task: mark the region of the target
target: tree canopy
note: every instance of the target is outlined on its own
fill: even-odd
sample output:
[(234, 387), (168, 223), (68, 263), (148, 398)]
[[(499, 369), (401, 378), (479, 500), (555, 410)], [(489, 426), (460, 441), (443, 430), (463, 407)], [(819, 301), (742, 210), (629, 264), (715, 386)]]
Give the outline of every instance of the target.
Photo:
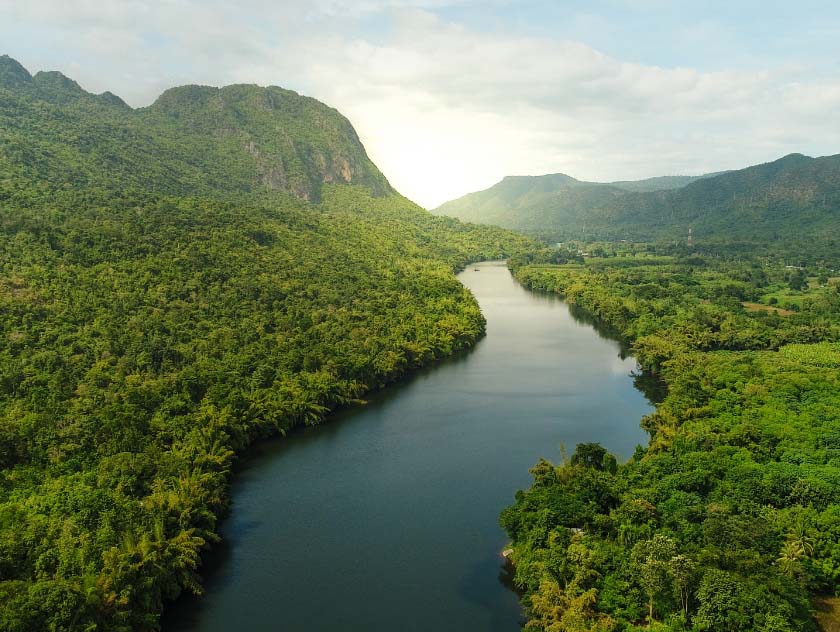
[[(660, 630), (816, 630), (810, 596), (840, 590), (840, 446), (837, 440), (840, 418), (840, 285), (835, 277), (823, 286), (821, 267), (801, 271), (806, 287), (790, 290), (791, 270), (756, 259), (667, 255), (615, 245), (616, 255), (560, 264), (542, 262), (556, 257), (556, 251), (529, 253), (510, 260), (517, 277), (526, 287), (556, 292), (606, 325), (630, 346), (642, 366), (655, 373), (668, 388), (654, 412), (641, 421), (651, 438), (629, 461), (612, 469), (603, 467), (605, 450), (594, 444), (580, 444), (568, 462), (537, 464), (531, 489), (519, 492), (514, 503), (500, 518), (512, 540), (515, 581), (524, 592), (530, 631), (638, 630), (647, 625)], [(779, 310), (769, 299), (779, 296), (792, 303), (798, 309)]]
[(257, 438), (321, 422), (331, 410), (360, 401), (366, 392), (474, 343), (484, 332), (484, 320), (474, 299), (452, 273), (469, 261), (502, 257), (528, 241), (503, 230), (434, 217), (394, 192), (369, 160), (347, 120), (325, 105), (281, 89), (235, 86), (222, 89), (187, 87), (166, 92), (151, 108), (133, 111), (113, 95), (90, 95), (56, 72), (32, 76), (7, 57), (0, 59), (0, 369), (0, 630), (155, 630), (163, 604), (185, 590), (200, 594), (200, 553), (218, 540), (216, 524), (228, 505), (228, 484), (235, 455)]

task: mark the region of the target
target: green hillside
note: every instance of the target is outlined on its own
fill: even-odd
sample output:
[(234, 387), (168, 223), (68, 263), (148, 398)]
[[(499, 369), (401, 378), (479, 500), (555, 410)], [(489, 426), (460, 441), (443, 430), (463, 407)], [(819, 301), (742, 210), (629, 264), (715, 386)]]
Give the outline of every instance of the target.
[(169, 90), (150, 108), (133, 110), (113, 94), (92, 95), (58, 73), (30, 74), (11, 58), (0, 58), (0, 413), (0, 630), (155, 630), (163, 604), (185, 590), (200, 592), (200, 553), (217, 540), (217, 521), (228, 505), (227, 487), (235, 454), (257, 438), (320, 422), (331, 409), (358, 401), (369, 391), (473, 343), (483, 334), (484, 320), (472, 296), (455, 279), (453, 271), (471, 260), (502, 256), (526, 241), (503, 230), (434, 217), (394, 192), (369, 159), (347, 119), (323, 104), (276, 87), (232, 86), (222, 89), (192, 86)]
[(581, 212), (593, 204), (603, 205), (626, 192), (648, 192), (680, 188), (698, 180), (715, 175), (699, 176), (665, 176), (636, 181), (621, 181), (609, 183), (582, 182), (563, 173), (538, 176), (509, 176), (487, 190), (469, 194), (444, 204), (432, 212), (436, 214), (460, 218), (466, 221), (480, 221), (503, 225), (516, 225), (527, 230), (539, 230), (552, 223), (557, 208), (564, 208), (568, 212)]
[(628, 193), (616, 186), (579, 181), (563, 174), (553, 174), (544, 176), (510, 176), (485, 191), (469, 194), (459, 199), (448, 202), (434, 210), (435, 214), (453, 217), (472, 222), (483, 222), (525, 231), (537, 232), (556, 231), (561, 227), (573, 224), (578, 230), (582, 225), (582, 219), (592, 206), (610, 207), (616, 200)]
[[(598, 443), (580, 443), (556, 464), (541, 458), (531, 470), (533, 481), (500, 516), (511, 541), (509, 555), (527, 619), (526, 631), (695, 632), (818, 632), (818, 620), (836, 623), (830, 608), (840, 587), (840, 284), (820, 266), (793, 271), (764, 257), (688, 256), (653, 255), (649, 245), (625, 248), (624, 254), (553, 265), (558, 251), (551, 249), (510, 258), (510, 265), (518, 281), (531, 290), (555, 293), (626, 343), (641, 366), (657, 376), (656, 410), (640, 421), (651, 440), (622, 465)], [(792, 300), (779, 310), (775, 294), (783, 290)], [(636, 383), (642, 387), (651, 375), (639, 372)]]
[[(507, 178), (488, 190), (468, 195), (439, 207), (434, 213), (548, 235), (554, 238), (659, 240), (684, 238), (691, 226), (697, 241), (767, 241), (812, 238), (831, 239), (840, 223), (840, 156), (813, 158), (794, 154), (772, 162), (740, 170), (708, 175), (686, 182), (678, 177), (668, 189), (662, 179), (632, 183), (596, 184), (553, 175), (534, 178)], [(647, 190), (654, 186), (662, 186), (661, 190)]]
[(236, 85), (227, 87), (185, 86), (167, 90), (151, 107), (133, 110), (112, 94), (94, 95), (85, 92), (75, 82), (56, 72), (39, 72), (33, 77), (15, 61), (6, 56), (0, 58), (0, 87), (5, 87), (0, 105), (4, 149), (0, 166), (6, 189), (16, 186), (27, 187), (30, 180), (53, 186), (70, 185), (124, 191), (126, 187), (185, 195), (208, 193), (253, 193), (263, 191), (287, 191), (302, 199), (318, 201), (324, 183), (361, 184), (377, 196), (393, 192), (384, 177), (370, 161), (349, 121), (335, 110), (315, 100), (275, 86)]
[(629, 191), (647, 192), (654, 191), (668, 190), (681, 188), (696, 181), (719, 175), (726, 172), (717, 172), (698, 176), (661, 176), (635, 181), (618, 181), (607, 184)]

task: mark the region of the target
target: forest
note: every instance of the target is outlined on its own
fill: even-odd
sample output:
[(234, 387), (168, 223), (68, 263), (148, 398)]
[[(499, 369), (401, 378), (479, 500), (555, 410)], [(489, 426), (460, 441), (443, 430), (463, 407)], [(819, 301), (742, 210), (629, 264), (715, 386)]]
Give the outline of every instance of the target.
[[(840, 264), (824, 207), (834, 194), (834, 161), (789, 160), (779, 169), (793, 180), (816, 169), (826, 191), (806, 201), (819, 242), (806, 235), (759, 245), (736, 240), (691, 248), (662, 244), (604, 243), (544, 248), (512, 232), (431, 215), (396, 193), (369, 158), (348, 120), (324, 104), (275, 86), (185, 86), (168, 90), (148, 108), (132, 109), (112, 93), (92, 95), (59, 73), (30, 73), (6, 56), (0, 60), (0, 631), (155, 631), (164, 605), (185, 591), (200, 594), (202, 555), (219, 540), (218, 523), (229, 507), (229, 485), (238, 456), (255, 440), (323, 422), (335, 408), (360, 404), (368, 392), (473, 344), (484, 334), (485, 318), (453, 273), (473, 260), (506, 258), (518, 281), (531, 290), (556, 293), (625, 340), (643, 369), (668, 387), (654, 413), (642, 420), (651, 442), (621, 465), (597, 443), (581, 444), (556, 464), (541, 460), (532, 470), (534, 481), (500, 517), (512, 543), (515, 574), (532, 631), (683, 630), (816, 630), (815, 608), (840, 589), (840, 388)], [(801, 206), (787, 204), (784, 186), (768, 207), (757, 193), (747, 201), (788, 221)], [(705, 180), (686, 184), (676, 198), (707, 190)]]
[(661, 379), (667, 388), (655, 411), (641, 421), (651, 440), (621, 465), (597, 443), (581, 444), (554, 463), (543, 459), (532, 468), (533, 482), (502, 514), (501, 522), (512, 541), (515, 583), (522, 592), (528, 620), (525, 630), (563, 632), (637, 630), (758, 631), (817, 630), (816, 609), (837, 608), (832, 596), (840, 589), (840, 338), (840, 279), (826, 260), (802, 266), (783, 263), (802, 254), (795, 250), (755, 257), (622, 243), (587, 245), (585, 257), (579, 248), (542, 250), (514, 257), (508, 263), (519, 281), (532, 290), (556, 293), (600, 322), (628, 344), (643, 369)]
[(531, 242), (504, 230), (433, 217), (395, 192), (368, 159), (349, 123), (331, 108), (279, 88), (236, 87), (219, 90), (187, 87), (167, 92), (153, 108), (133, 111), (113, 95), (91, 95), (57, 72), (32, 76), (7, 56), (0, 59), (0, 505), (0, 631), (157, 630), (163, 605), (184, 591), (201, 593), (201, 555), (218, 540), (218, 523), (228, 507), (232, 466), (244, 448), (259, 438), (322, 422), (332, 409), (362, 402), (367, 392), (470, 345), (484, 334), (484, 320), (474, 299), (453, 274), (468, 261), (501, 257)]
[(469, 221), (489, 223), (545, 237), (551, 241), (608, 239), (658, 242), (684, 240), (690, 227), (696, 237), (707, 243), (726, 244), (736, 240), (786, 249), (791, 240), (836, 244), (837, 208), (840, 201), (840, 155), (810, 158), (801, 154), (790, 154), (773, 161), (737, 170), (711, 173), (698, 177), (666, 176), (637, 181), (604, 183), (581, 181), (563, 174), (523, 177), (507, 177), (492, 187), (446, 203), (433, 212)]

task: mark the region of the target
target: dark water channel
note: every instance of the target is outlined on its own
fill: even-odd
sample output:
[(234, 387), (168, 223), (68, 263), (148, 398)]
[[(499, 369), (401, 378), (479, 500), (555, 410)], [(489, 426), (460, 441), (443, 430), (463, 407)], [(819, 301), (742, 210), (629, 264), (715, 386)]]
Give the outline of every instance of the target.
[(635, 361), (621, 358), (620, 346), (555, 298), (530, 292), (518, 285), (501, 263), (487, 263), (471, 267), (459, 277), (477, 298), (488, 321), (487, 337), (470, 353), (437, 366), (374, 396), (367, 406), (341, 412), (333, 422), (261, 445), (238, 475), (233, 488), (233, 509), (222, 530), (225, 541), (210, 561), (204, 599), (184, 599), (170, 607), (164, 622), (165, 632), (360, 631), (518, 631), (520, 615), (517, 596), (505, 587), (500, 552), (506, 538), (498, 524), (498, 514), (530, 480), (528, 469), (540, 457), (559, 460), (561, 442), (572, 451), (577, 442), (597, 441), (625, 460), (646, 437), (638, 422), (652, 408), (632, 379)]

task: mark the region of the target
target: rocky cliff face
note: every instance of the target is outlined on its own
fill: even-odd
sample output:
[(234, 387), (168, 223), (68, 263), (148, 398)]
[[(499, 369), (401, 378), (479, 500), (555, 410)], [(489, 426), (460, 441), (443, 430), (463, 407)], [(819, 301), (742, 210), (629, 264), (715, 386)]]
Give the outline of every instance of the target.
[[(39, 72), (33, 77), (24, 67), (8, 56), (0, 57), (0, 125), (28, 130), (18, 149), (40, 157), (28, 164), (46, 182), (73, 174), (73, 181), (62, 184), (95, 184), (106, 171), (119, 172), (140, 189), (181, 195), (195, 194), (266, 191), (287, 192), (303, 200), (318, 202), (323, 184), (350, 184), (364, 186), (376, 196), (391, 193), (391, 185), (371, 161), (350, 122), (337, 111), (316, 100), (276, 86), (234, 85), (221, 88), (192, 85), (168, 89), (148, 108), (132, 109), (110, 91), (97, 96), (87, 92), (76, 82), (57, 72)], [(55, 124), (74, 131), (58, 139), (48, 131)]]
[(321, 186), (326, 183), (357, 184), (367, 187), (379, 196), (392, 190), (387, 181), (371, 161), (350, 122), (337, 111), (315, 100), (275, 86), (233, 85), (222, 88), (199, 86), (185, 86), (168, 90), (142, 114), (153, 119), (163, 117), (187, 132), (213, 136), (224, 143), (231, 143), (240, 148), (254, 162), (256, 182), (269, 189), (288, 191), (305, 200), (318, 200)]

